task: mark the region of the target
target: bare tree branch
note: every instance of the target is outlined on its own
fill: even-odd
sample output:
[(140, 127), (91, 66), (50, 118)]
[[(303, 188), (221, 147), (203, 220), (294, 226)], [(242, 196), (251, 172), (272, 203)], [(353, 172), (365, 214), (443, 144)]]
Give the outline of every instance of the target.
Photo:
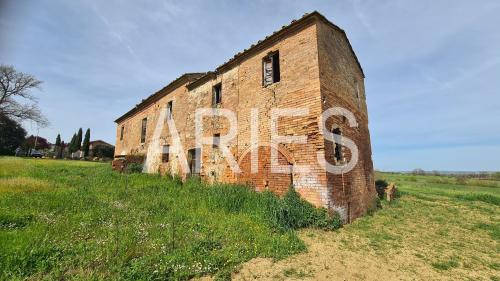
[[(16, 71), (13, 66), (4, 65), (0, 65), (0, 113), (19, 121), (30, 120), (36, 122), (40, 127), (48, 126), (49, 122), (43, 115), (38, 107), (37, 98), (31, 92), (32, 89), (36, 88), (40, 89), (42, 82), (31, 75)], [(26, 103), (22, 103), (18, 100), (24, 100)]]

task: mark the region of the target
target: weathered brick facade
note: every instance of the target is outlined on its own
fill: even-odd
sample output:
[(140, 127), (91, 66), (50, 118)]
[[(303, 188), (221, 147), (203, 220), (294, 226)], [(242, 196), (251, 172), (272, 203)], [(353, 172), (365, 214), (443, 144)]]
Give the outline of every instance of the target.
[[(199, 108), (212, 108), (214, 86), (220, 83), (222, 90), (221, 103), (215, 106), (214, 111), (229, 109), (235, 113), (237, 122), (237, 136), (229, 142), (229, 149), (243, 172), (234, 174), (218, 148), (208, 145), (202, 146), (200, 176), (208, 182), (233, 182), (248, 183), (260, 191), (268, 189), (280, 194), (284, 194), (291, 184), (308, 202), (337, 211), (347, 220), (358, 217), (374, 206), (375, 192), (367, 111), (362, 70), (344, 32), (315, 11), (303, 17), (237, 55), (214, 71), (207, 73), (185, 74), (116, 120), (117, 125), (116, 157), (133, 154), (148, 154), (150, 170), (187, 176), (180, 163), (179, 152), (188, 155), (188, 150), (195, 148), (195, 111)], [(351, 128), (344, 116), (333, 116), (326, 121), (327, 128), (338, 128), (343, 136), (354, 140), (359, 150), (359, 159), (354, 169), (344, 174), (333, 174), (324, 170), (318, 162), (317, 155), (325, 157), (329, 163), (335, 164), (335, 145), (322, 135), (320, 117), (323, 111), (332, 107), (344, 107), (353, 113), (359, 126)], [(304, 116), (282, 117), (278, 119), (278, 133), (283, 136), (307, 136), (307, 143), (287, 143), (271, 146), (271, 110), (286, 108), (307, 108), (308, 114)], [(279, 52), (279, 81), (263, 87), (263, 59), (274, 52)], [(229, 122), (225, 117), (204, 119), (203, 136), (209, 137), (219, 134), (223, 136), (229, 132)], [(166, 124), (162, 126), (167, 104), (172, 101), (172, 114), (184, 151), (172, 150), (173, 139)], [(278, 162), (282, 165), (291, 164), (292, 173), (272, 173), (270, 167), (270, 156), (273, 149), (278, 151)], [(258, 110), (258, 148), (251, 147), (251, 129), (252, 111)], [(258, 173), (251, 173), (251, 153), (253, 149), (258, 155)], [(162, 160), (161, 149), (162, 145), (171, 145), (168, 161)], [(143, 118), (147, 118), (146, 140), (141, 144), (141, 128)], [(345, 146), (341, 151), (345, 162), (350, 160), (351, 152)], [(301, 165), (309, 165), (310, 171), (304, 174), (294, 169)], [(150, 146), (158, 147), (154, 154), (148, 153)]]

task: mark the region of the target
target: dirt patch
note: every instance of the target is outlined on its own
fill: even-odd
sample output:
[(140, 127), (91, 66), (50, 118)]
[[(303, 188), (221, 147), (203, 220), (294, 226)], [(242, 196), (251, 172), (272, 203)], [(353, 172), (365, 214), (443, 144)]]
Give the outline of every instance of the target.
[[(398, 251), (390, 255), (383, 256), (373, 251), (366, 251), (365, 247), (360, 251), (352, 251), (344, 246), (348, 237), (344, 229), (337, 232), (326, 232), (315, 230), (305, 230), (300, 232), (300, 237), (306, 242), (309, 252), (293, 256), (285, 260), (274, 262), (270, 259), (257, 258), (245, 263), (233, 276), (233, 280), (445, 280), (456, 279), (442, 274), (434, 270), (411, 253), (403, 251)], [(349, 249), (353, 246), (368, 243), (359, 239), (349, 241)]]

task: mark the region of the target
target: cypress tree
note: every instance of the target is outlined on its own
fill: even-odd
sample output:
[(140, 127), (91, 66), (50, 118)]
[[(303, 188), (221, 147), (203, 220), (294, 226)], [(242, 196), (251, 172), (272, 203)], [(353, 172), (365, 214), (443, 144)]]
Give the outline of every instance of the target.
[(58, 147), (61, 145), (61, 141), (60, 134), (58, 134), (56, 138), (55, 146)]
[(64, 141), (61, 141), (61, 146), (59, 150), (58, 151), (57, 158), (63, 158), (65, 145)]
[(89, 127), (86, 131), (84, 140), (82, 147), (83, 145), (84, 156), (87, 157), (89, 153), (90, 137), (90, 129)]
[(81, 149), (83, 134), (82, 129), (81, 127), (78, 131), (76, 146), (76, 150), (75, 151), (79, 150)]
[(76, 151), (77, 150), (77, 146), (76, 144), (77, 140), (77, 136), (78, 135), (74, 134), (70, 142), (69, 147), (69, 152), (70, 154)]
[(54, 151), (55, 153), (56, 158), (60, 158), (59, 155), (60, 153), (59, 152), (61, 149), (61, 141), (60, 134), (58, 134), (56, 138)]

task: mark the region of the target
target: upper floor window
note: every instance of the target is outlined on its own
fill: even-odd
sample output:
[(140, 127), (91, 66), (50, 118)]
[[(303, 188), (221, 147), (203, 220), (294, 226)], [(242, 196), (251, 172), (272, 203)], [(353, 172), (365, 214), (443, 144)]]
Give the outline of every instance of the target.
[(280, 81), (280, 71), (279, 56), (279, 52), (277, 51), (272, 53), (271, 53), (265, 57), (264, 56), (263, 63), (263, 86), (266, 86)]
[(146, 139), (147, 125), (147, 118), (143, 118), (142, 120), (141, 129), (141, 143), (144, 143)]
[(341, 128), (336, 128), (332, 130), (334, 141), (334, 159), (336, 164), (339, 164), (343, 162), (343, 157), (342, 144), (342, 133), (340, 129)]
[(169, 101), (167, 104), (166, 112), (166, 116), (167, 120), (168, 120), (172, 119), (173, 105), (173, 101)]
[(124, 127), (122, 124), (120, 131), (120, 140), (123, 140), (124, 132)]
[(212, 100), (212, 104), (213, 106), (221, 104), (222, 98), (222, 87), (221, 82), (213, 87)]

